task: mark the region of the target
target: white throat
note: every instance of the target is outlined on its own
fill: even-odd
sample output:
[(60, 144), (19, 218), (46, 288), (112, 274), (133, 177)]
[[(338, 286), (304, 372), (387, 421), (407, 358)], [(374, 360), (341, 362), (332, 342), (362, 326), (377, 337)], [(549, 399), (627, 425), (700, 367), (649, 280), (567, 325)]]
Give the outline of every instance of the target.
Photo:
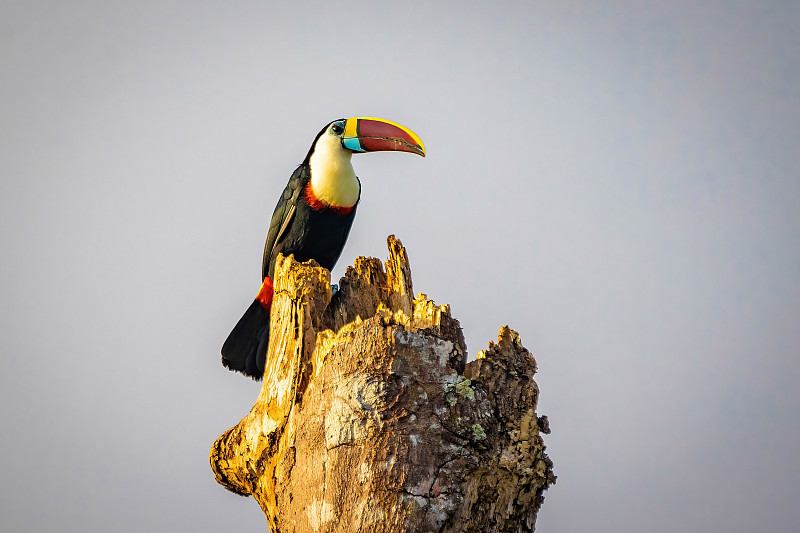
[(360, 191), (360, 184), (351, 163), (352, 152), (343, 147), (339, 138), (326, 132), (318, 138), (310, 160), (311, 178), (311, 187), (315, 197), (327, 205), (338, 207), (352, 207), (358, 202)]

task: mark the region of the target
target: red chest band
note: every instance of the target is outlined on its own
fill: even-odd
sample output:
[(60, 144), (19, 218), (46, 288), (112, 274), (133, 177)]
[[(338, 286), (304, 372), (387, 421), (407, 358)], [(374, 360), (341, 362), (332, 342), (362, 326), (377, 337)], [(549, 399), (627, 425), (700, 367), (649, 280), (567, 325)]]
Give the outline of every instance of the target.
[(355, 206), (346, 207), (334, 206), (326, 204), (315, 196), (312, 189), (310, 180), (305, 189), (304, 194), (305, 199), (309, 206), (318, 211), (323, 210), (329, 210), (339, 215), (345, 215), (351, 213)]

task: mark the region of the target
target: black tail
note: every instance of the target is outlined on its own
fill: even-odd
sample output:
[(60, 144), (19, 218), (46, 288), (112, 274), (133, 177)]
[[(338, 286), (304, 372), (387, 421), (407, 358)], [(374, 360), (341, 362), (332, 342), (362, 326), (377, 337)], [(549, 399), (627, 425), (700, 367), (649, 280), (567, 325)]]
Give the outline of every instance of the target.
[(228, 369), (240, 372), (256, 380), (261, 380), (263, 375), (269, 336), (269, 310), (264, 308), (257, 298), (249, 307), (233, 329), (224, 343), (221, 351), (222, 355), (222, 364)]

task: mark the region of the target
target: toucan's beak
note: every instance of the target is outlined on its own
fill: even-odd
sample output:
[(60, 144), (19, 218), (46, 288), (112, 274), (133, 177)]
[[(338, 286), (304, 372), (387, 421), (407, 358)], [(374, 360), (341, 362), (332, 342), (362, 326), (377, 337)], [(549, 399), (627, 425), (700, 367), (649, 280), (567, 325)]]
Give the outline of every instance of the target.
[(399, 124), (383, 119), (371, 117), (355, 117), (346, 119), (345, 129), (342, 139), (342, 143), (345, 148), (357, 153), (375, 151), (400, 151), (414, 153), (425, 157), (424, 145), (419, 136), (409, 129)]

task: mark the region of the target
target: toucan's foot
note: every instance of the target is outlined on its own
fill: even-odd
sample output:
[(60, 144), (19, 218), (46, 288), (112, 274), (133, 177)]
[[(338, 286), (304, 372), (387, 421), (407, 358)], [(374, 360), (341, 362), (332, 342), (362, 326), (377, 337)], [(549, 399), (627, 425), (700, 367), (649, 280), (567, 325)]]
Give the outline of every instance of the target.
[(338, 292), (339, 288), (338, 284), (334, 284), (331, 284), (332, 295), (336, 294)]

